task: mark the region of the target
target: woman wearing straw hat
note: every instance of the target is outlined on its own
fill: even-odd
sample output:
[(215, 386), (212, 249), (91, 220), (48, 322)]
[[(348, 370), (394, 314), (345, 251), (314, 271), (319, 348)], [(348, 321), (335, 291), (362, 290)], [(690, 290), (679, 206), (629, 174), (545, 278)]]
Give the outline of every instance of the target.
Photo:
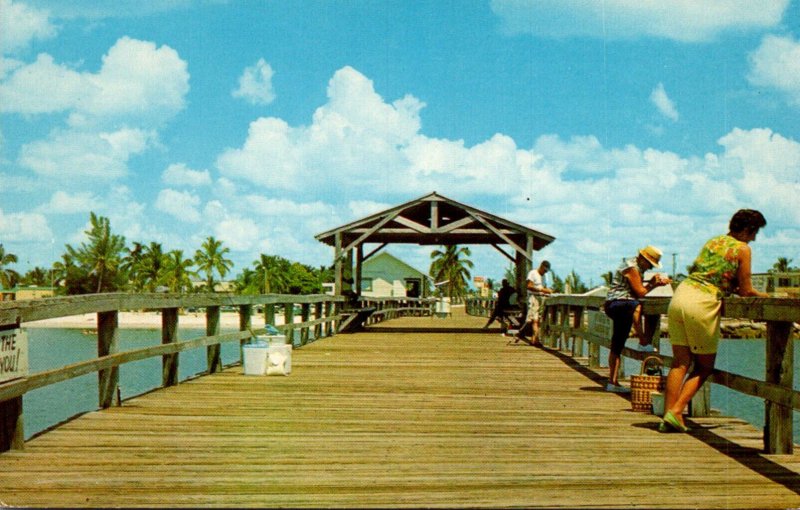
[(758, 210), (742, 209), (734, 214), (729, 223), (729, 232), (725, 235), (717, 236), (706, 242), (690, 269), (690, 274), (676, 289), (668, 310), (670, 343), (673, 351), (673, 362), (667, 377), (665, 400), (665, 414), (658, 430), (687, 432), (682, 413), (688, 403), (701, 387), (713, 370), (719, 340), (722, 298), (732, 293), (742, 296), (768, 297), (768, 295), (753, 289), (751, 279), (751, 250), (748, 244), (755, 240), (759, 230), (766, 225), (766, 220)]
[(613, 331), (608, 359), (609, 371), (609, 379), (605, 391), (620, 393), (629, 393), (630, 389), (619, 384), (618, 376), (621, 359), (621, 353), (624, 347), (632, 325), (643, 347), (646, 341), (639, 318), (640, 304), (639, 300), (654, 288), (670, 283), (670, 278), (657, 274), (647, 282), (643, 282), (643, 274), (654, 267), (659, 268), (662, 251), (649, 245), (639, 251), (636, 257), (625, 259), (615, 272), (604, 306), (604, 311), (613, 322)]

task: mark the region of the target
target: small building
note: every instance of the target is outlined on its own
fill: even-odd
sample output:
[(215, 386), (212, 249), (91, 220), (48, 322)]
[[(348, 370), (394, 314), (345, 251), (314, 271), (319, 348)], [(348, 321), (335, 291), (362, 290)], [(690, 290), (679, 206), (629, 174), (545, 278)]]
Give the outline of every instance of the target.
[(427, 281), (430, 277), (424, 273), (416, 269), (388, 252), (381, 252), (365, 260), (362, 267), (361, 290), (361, 297), (427, 297), (429, 293)]
[(37, 286), (26, 286), (22, 287), (18, 286), (11, 289), (0, 289), (0, 301), (8, 301), (37, 299), (49, 297), (53, 297), (55, 294), (55, 288), (48, 286)]
[(779, 272), (757, 273), (752, 274), (752, 284), (755, 289), (764, 292), (773, 292), (779, 295), (784, 295), (788, 297), (800, 298), (800, 271), (792, 271), (790, 272)]

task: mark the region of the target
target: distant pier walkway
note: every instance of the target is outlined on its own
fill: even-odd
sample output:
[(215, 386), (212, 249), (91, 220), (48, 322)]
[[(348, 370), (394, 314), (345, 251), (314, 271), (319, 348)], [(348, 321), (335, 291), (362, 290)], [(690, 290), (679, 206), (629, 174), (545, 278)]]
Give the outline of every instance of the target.
[(741, 420), (729, 418), (691, 419), (697, 430), (691, 434), (658, 434), (656, 416), (633, 412), (625, 396), (603, 392), (601, 376), (558, 351), (511, 344), (495, 330), (481, 331), (485, 318), (469, 317), (456, 307), (452, 318), (406, 317), (381, 323), (361, 332), (322, 339), (295, 351), (290, 377), (246, 377), (239, 366), (125, 401), (122, 406), (87, 414), (27, 442), (24, 449), (0, 453), (0, 505), (59, 507), (169, 506), (174, 507), (438, 507), (657, 507), (778, 508), (800, 507), (800, 455), (762, 455), (762, 433)]

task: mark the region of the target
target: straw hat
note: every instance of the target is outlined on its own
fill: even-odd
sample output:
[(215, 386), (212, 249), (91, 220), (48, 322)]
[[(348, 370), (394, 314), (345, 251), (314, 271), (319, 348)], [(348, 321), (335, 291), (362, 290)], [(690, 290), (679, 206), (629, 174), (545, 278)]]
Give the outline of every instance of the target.
[(661, 267), (660, 260), (662, 255), (662, 251), (650, 245), (647, 246), (639, 250), (639, 254), (649, 261), (654, 267), (659, 268)]

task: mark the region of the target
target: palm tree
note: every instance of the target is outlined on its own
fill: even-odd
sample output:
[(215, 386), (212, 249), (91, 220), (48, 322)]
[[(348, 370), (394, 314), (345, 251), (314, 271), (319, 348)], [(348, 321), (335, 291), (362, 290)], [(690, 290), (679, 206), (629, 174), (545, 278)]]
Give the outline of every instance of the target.
[(262, 283), (261, 287), (265, 294), (272, 293), (284, 293), (288, 291), (290, 286), (288, 277), (291, 263), (287, 260), (279, 256), (271, 255), (261, 254), (259, 259), (253, 262), (256, 275), (256, 279)]
[(779, 257), (772, 267), (770, 272), (777, 272), (781, 273), (788, 272), (792, 270), (790, 265), (793, 260), (786, 257)]
[(193, 260), (188, 258), (184, 258), (182, 250), (173, 250), (164, 256), (163, 261), (163, 270), (159, 282), (167, 287), (172, 292), (181, 292), (185, 290), (191, 289), (191, 276), (197, 275), (191, 268), (194, 264)]
[(117, 275), (122, 258), (121, 254), (125, 246), (124, 236), (112, 235), (108, 218), (97, 216), (94, 212), (90, 212), (90, 228), (86, 232), (89, 241), (83, 243), (79, 249), (75, 249), (67, 245), (68, 254), (74, 258), (88, 273), (96, 282), (94, 288), (97, 293), (104, 291), (115, 290), (115, 285), (114, 281)]
[(44, 286), (48, 284), (47, 280), (48, 276), (47, 270), (44, 268), (36, 266), (25, 273), (25, 274), (22, 278), (22, 282), (29, 285)]
[(18, 258), (14, 253), (6, 252), (4, 246), (0, 243), (0, 287), (8, 289), (14, 287), (19, 279), (19, 273), (12, 269), (5, 267), (18, 262)]
[(143, 255), (144, 245), (138, 242), (134, 242), (132, 247), (125, 250), (127, 253), (121, 262), (120, 269), (126, 272), (130, 283), (134, 291), (139, 291), (143, 289), (144, 284), (141, 278), (140, 271), (141, 263)]
[(451, 299), (455, 296), (461, 296), (465, 294), (471, 274), (469, 270), (474, 266), (473, 262), (466, 257), (471, 256), (471, 252), (468, 247), (459, 247), (456, 245), (450, 245), (445, 247), (444, 251), (437, 249), (431, 253), (432, 262), (429, 271), (435, 281), (448, 281), (446, 285), (448, 294)]
[(137, 272), (143, 286), (150, 292), (154, 292), (161, 279), (166, 255), (164, 253), (161, 243), (151, 242), (144, 250), (138, 268)]
[(229, 248), (223, 247), (221, 242), (216, 240), (213, 236), (209, 236), (203, 243), (201, 248), (195, 252), (194, 260), (200, 272), (204, 272), (206, 277), (206, 289), (210, 292), (214, 292), (214, 270), (218, 273), (222, 280), (233, 266), (233, 262), (225, 258), (225, 254), (229, 253)]
[(605, 282), (606, 286), (611, 286), (613, 282), (614, 273), (611, 271), (607, 271), (609, 272), (604, 273), (601, 275), (604, 282)]

